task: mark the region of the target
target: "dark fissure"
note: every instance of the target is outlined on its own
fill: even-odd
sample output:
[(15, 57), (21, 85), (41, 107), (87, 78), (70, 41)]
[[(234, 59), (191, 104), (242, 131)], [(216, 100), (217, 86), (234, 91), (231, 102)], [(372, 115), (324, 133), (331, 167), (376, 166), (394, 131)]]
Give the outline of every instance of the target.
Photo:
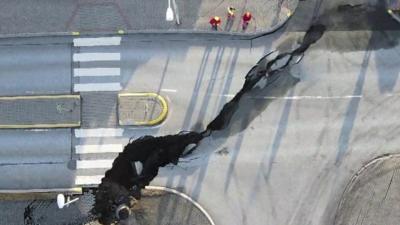
[[(188, 132), (183, 131), (177, 134), (157, 137), (151, 136), (144, 136), (129, 142), (114, 161), (111, 169), (107, 171), (103, 179), (96, 192), (95, 203), (92, 212), (99, 217), (99, 222), (106, 224), (110, 224), (117, 220), (116, 210), (119, 205), (126, 205), (131, 208), (140, 200), (141, 194), (141, 190), (151, 182), (158, 174), (159, 168), (171, 163), (176, 165), (180, 157), (187, 155), (194, 151), (199, 142), (205, 138), (209, 137), (213, 132), (223, 130), (228, 126), (239, 107), (241, 100), (245, 94), (256, 88), (259, 88), (259, 84), (262, 79), (266, 80), (265, 84), (261, 88), (267, 88), (281, 75), (278, 73), (293, 64), (299, 63), (305, 51), (313, 44), (320, 39), (325, 31), (325, 26), (321, 25), (313, 25), (307, 31), (299, 47), (290, 52), (281, 53), (270, 59), (274, 52), (268, 54), (261, 58), (258, 62), (246, 75), (244, 84), (238, 93), (227, 103), (223, 107), (219, 114), (206, 126), (206, 130), (199, 132), (192, 131)], [(121, 212), (120, 219), (128, 214)]]

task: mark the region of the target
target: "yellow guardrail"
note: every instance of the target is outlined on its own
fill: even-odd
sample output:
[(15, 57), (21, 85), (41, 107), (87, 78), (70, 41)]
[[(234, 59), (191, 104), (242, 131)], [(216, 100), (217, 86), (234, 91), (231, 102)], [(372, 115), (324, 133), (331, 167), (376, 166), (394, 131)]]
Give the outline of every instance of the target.
[[(148, 121), (134, 121), (135, 125), (142, 126), (152, 126), (157, 125), (164, 121), (167, 116), (168, 112), (168, 105), (166, 100), (160, 95), (156, 93), (148, 92), (150, 93), (122, 93), (118, 94), (118, 105), (120, 102), (120, 97), (128, 96), (131, 97), (151, 97), (155, 98), (160, 102), (162, 110), (161, 111), (160, 115), (155, 119)], [(122, 121), (119, 121), (120, 125), (121, 125)]]
[[(68, 123), (46, 124), (0, 124), (0, 129), (5, 129), (32, 128), (59, 128), (74, 127), (78, 127), (81, 125), (81, 121), (79, 121), (75, 123)], [(81, 99), (80, 95), (43, 95), (37, 96), (31, 95), (33, 96), (10, 96), (0, 97), (0, 101), (5, 100), (3, 101), (22, 100), (29, 99), (33, 100), (38, 99), (53, 99), (72, 98), (77, 99)]]

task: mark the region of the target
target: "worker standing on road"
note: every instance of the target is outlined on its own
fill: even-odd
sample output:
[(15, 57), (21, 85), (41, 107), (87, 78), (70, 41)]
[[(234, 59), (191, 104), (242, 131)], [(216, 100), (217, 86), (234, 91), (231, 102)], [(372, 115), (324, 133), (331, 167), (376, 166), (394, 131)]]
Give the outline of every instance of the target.
[(235, 12), (236, 10), (235, 8), (230, 6), (229, 8), (228, 6), (227, 13), (227, 20), (233, 20), (235, 16)]
[(242, 28), (243, 30), (247, 29), (248, 25), (252, 18), (252, 14), (248, 11), (243, 15), (242, 19), (243, 21)]
[(215, 17), (212, 17), (209, 23), (211, 24), (212, 28), (212, 29), (217, 30), (218, 30), (219, 25), (221, 24), (221, 19), (217, 16), (213, 16)]

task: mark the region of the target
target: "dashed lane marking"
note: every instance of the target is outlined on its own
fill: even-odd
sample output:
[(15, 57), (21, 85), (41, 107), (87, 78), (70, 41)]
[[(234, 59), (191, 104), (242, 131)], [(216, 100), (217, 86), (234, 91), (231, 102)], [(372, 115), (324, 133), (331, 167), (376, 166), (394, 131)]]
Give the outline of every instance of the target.
[(161, 91), (166, 92), (171, 92), (175, 93), (178, 91), (175, 89), (161, 89)]

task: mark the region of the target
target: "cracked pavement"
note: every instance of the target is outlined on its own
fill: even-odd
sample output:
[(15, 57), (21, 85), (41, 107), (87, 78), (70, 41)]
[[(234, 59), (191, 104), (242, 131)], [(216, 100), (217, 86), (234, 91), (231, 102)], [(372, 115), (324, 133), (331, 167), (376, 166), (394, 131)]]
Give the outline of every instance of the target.
[[(202, 140), (195, 151), (180, 160), (177, 166), (168, 165), (160, 169), (158, 175), (151, 183), (179, 189), (193, 197), (205, 207), (217, 224), (228, 224), (239, 225), (252, 224), (329, 225), (334, 224), (337, 210), (347, 186), (359, 169), (372, 159), (384, 154), (398, 153), (398, 122), (397, 113), (400, 108), (398, 101), (399, 92), (398, 79), (399, 72), (398, 57), (400, 50), (398, 42), (400, 35), (397, 23), (391, 23), (384, 11), (379, 11), (379, 21), (384, 22), (385, 27), (371, 26), (368, 20), (356, 20), (349, 24), (341, 16), (342, 12), (329, 17), (327, 12), (334, 12), (342, 2), (323, 1), (318, 15), (325, 15), (330, 23), (321, 39), (309, 48), (302, 58), (297, 58), (291, 62), (301, 61), (288, 71), (301, 82), (288, 76), (278, 76), (271, 88), (254, 90), (253, 95), (242, 97), (240, 106), (232, 116), (231, 121), (223, 130), (213, 132), (211, 136)], [(183, 129), (201, 131), (216, 117), (222, 108), (243, 86), (243, 77), (260, 57), (276, 49), (280, 52), (290, 52), (299, 46), (310, 23), (315, 1), (310, 0), (301, 5), (299, 13), (284, 29), (272, 35), (247, 42), (222, 41), (223, 44), (211, 41), (209, 49), (204, 51), (204, 58), (226, 55), (231, 52), (229, 48), (222, 49), (217, 46), (238, 46), (249, 49), (252, 45), (251, 52), (240, 51), (238, 63), (231, 67), (224, 64), (203, 68), (198, 64), (199, 71), (197, 75), (204, 73), (209, 75), (199, 80), (197, 87), (195, 79), (187, 92), (171, 93), (167, 95), (176, 103), (173, 114), (159, 130), (145, 132), (156, 137), (171, 134)], [(131, 42), (137, 52), (146, 51), (146, 55), (134, 59), (147, 61), (128, 71), (137, 78), (129, 82), (130, 87), (141, 88), (155, 86), (145, 80), (149, 73), (161, 82), (153, 90), (173, 84), (176, 79), (168, 79), (179, 71), (183, 72), (182, 83), (194, 71), (193, 66), (177, 69), (191, 62), (183, 54), (168, 56), (159, 54), (154, 48), (159, 47), (166, 52), (177, 45), (161, 46), (161, 42), (142, 45), (136, 42)], [(370, 188), (368, 193), (375, 192), (378, 200), (384, 199), (392, 172), (383, 178), (383, 190)], [(370, 18), (371, 6), (352, 10), (354, 18)], [(373, 215), (373, 208), (361, 213), (365, 225)], [(396, 198), (389, 190), (385, 203), (389, 209)], [(167, 65), (166, 80), (159, 79), (164, 67), (161, 65)], [(212, 71), (231, 70), (236, 72), (212, 75)], [(183, 102), (183, 98), (194, 99), (195, 106)], [(141, 132), (131, 131), (128, 136), (141, 137)], [(192, 47), (188, 54), (201, 59)], [(396, 218), (395, 213), (388, 210), (389, 218)], [(353, 218), (343, 215), (344, 223)], [(391, 186), (398, 183), (395, 174)], [(280, 53), (269, 55), (272, 59)], [(265, 80), (258, 85), (265, 85)], [(231, 56), (235, 56), (234, 49)]]
[[(140, 199), (140, 191), (152, 181), (157, 176), (159, 168), (171, 163), (176, 165), (187, 147), (191, 144), (198, 145), (200, 141), (216, 131), (220, 131), (227, 127), (236, 111), (240, 106), (242, 97), (247, 94), (251, 95), (254, 89), (269, 89), (280, 76), (293, 76), (289, 73), (279, 73), (283, 70), (288, 71), (288, 66), (296, 56), (302, 56), (309, 47), (321, 38), (325, 30), (323, 25), (317, 24), (311, 26), (307, 31), (299, 47), (290, 52), (281, 53), (270, 60), (268, 58), (269, 54), (262, 57), (256, 65), (247, 73), (243, 87), (233, 98), (233, 99), (224, 105), (221, 111), (211, 123), (207, 125), (206, 130), (200, 132), (192, 131), (187, 133), (158, 137), (148, 136), (144, 136), (134, 140), (125, 146), (123, 151), (114, 161), (111, 169), (107, 171), (103, 179), (96, 192), (96, 200), (94, 206), (94, 213), (99, 215), (99, 221), (104, 224), (110, 224), (117, 220), (114, 215), (117, 213), (114, 209), (121, 205), (126, 205), (133, 208), (136, 202), (132, 202), (131, 198)], [(136, 162), (141, 162), (143, 169), (139, 172), (135, 165)], [(262, 79), (267, 79), (263, 86), (255, 88)], [(292, 77), (293, 82), (289, 86), (293, 86), (299, 81)], [(194, 149), (185, 155), (189, 155)], [(296, 59), (296, 63), (300, 62)]]

